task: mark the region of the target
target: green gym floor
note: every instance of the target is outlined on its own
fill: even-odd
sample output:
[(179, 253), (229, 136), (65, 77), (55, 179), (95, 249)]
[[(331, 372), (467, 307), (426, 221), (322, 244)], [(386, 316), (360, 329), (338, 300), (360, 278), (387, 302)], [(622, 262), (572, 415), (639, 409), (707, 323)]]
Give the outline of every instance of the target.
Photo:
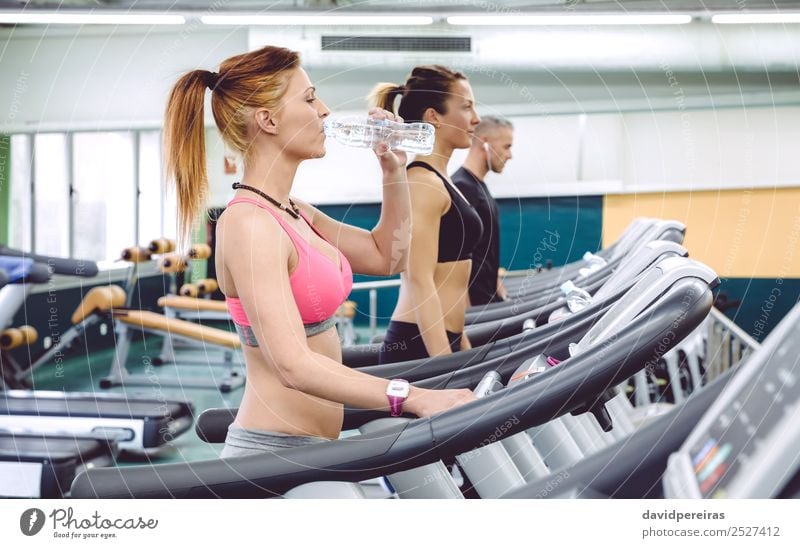
[[(83, 356), (64, 358), (60, 376), (56, 376), (56, 367), (44, 365), (33, 375), (33, 388), (37, 390), (49, 390), (73, 392), (125, 393), (131, 396), (159, 399), (188, 401), (193, 405), (197, 416), (206, 409), (218, 407), (238, 407), (244, 390), (243, 385), (225, 394), (214, 388), (187, 388), (181, 385), (170, 386), (169, 380), (187, 383), (194, 379), (221, 378), (223, 368), (220, 364), (222, 353), (216, 349), (204, 354), (202, 350), (176, 348), (177, 357), (186, 362), (179, 365), (169, 364), (153, 368), (155, 375), (150, 386), (99, 388), (99, 380), (107, 375), (114, 355), (114, 349), (102, 350)], [(217, 458), (223, 444), (209, 444), (199, 440), (193, 428), (171, 442), (156, 455), (146, 456), (122, 454), (118, 460), (119, 466), (149, 462), (162, 464), (172, 462), (195, 461)], [(135, 374), (144, 372), (147, 365), (160, 353), (162, 337), (148, 336), (132, 343), (126, 365), (129, 372)], [(369, 340), (369, 327), (356, 327), (360, 343)], [(241, 354), (234, 356), (234, 367), (244, 371)]]

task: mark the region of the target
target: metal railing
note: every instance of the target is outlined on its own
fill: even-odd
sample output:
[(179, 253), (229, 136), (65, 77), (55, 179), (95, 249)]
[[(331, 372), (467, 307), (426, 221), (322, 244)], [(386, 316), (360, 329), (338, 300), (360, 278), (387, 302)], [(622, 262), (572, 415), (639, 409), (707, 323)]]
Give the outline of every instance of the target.
[[(670, 386), (674, 403), (678, 404), (686, 400), (692, 392), (701, 390), (706, 385), (743, 360), (759, 348), (760, 344), (717, 309), (713, 307), (706, 319), (690, 334), (661, 358), (668, 377), (664, 381)], [(634, 376), (635, 402), (637, 407), (649, 405), (659, 398), (649, 389), (647, 372), (643, 370)], [(688, 383), (681, 382), (688, 375)]]
[(353, 284), (352, 289), (352, 293), (359, 291), (369, 291), (369, 314), (370, 340), (377, 334), (377, 309), (378, 301), (377, 290), (385, 288), (399, 287), (401, 282), (400, 279), (392, 279), (390, 280), (384, 280), (365, 282), (361, 282)]
[(759, 343), (716, 308), (712, 308), (711, 312), (705, 322), (706, 335), (705, 354), (706, 361), (705, 382), (710, 382), (747, 357), (760, 347)]

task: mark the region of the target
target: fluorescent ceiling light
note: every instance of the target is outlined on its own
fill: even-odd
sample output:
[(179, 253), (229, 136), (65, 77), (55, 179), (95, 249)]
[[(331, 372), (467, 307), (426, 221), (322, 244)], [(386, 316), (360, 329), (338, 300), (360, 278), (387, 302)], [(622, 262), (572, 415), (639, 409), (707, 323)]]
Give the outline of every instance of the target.
[(687, 14), (593, 14), (589, 15), (511, 15), (497, 16), (481, 15), (451, 16), (447, 17), (447, 22), (452, 25), (462, 25), (521, 26), (606, 25), (669, 25), (684, 24), (692, 22), (692, 16)]
[(177, 15), (149, 14), (116, 13), (112, 14), (103, 14), (87, 12), (83, 13), (50, 12), (52, 13), (29, 11), (25, 13), (16, 13), (0, 12), (0, 24), (62, 24), (85, 25), (97, 24), (102, 25), (181, 25), (185, 23), (185, 17)]
[(800, 13), (738, 13), (736, 14), (721, 14), (713, 15), (711, 21), (716, 24), (743, 24), (766, 23), (800, 23)]
[(397, 16), (375, 15), (216, 15), (200, 17), (203, 24), (215, 25), (241, 25), (245, 26), (276, 25), (317, 25), (321, 26), (344, 25), (429, 25), (433, 23), (433, 18), (429, 16)]

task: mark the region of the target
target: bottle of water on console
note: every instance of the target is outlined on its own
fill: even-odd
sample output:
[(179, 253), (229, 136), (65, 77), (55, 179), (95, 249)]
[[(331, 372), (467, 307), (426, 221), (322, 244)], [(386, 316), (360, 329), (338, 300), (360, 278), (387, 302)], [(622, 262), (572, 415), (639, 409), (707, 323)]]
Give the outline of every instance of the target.
[(584, 290), (576, 286), (573, 282), (568, 280), (561, 285), (561, 290), (566, 299), (570, 312), (575, 313), (592, 304), (592, 298), (590, 294)]
[(324, 120), (324, 128), (326, 137), (334, 138), (345, 145), (364, 148), (373, 148), (382, 142), (386, 142), (392, 150), (400, 150), (417, 154), (429, 154), (433, 151), (434, 139), (434, 129), (431, 124), (423, 123), (402, 123), (389, 120), (379, 120), (364, 116), (349, 116)]

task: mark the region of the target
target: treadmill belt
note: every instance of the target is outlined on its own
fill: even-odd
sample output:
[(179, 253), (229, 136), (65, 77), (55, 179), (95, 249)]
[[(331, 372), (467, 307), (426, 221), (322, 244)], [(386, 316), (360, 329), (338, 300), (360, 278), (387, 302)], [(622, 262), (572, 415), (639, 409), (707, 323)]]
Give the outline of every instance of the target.
[(83, 396), (63, 398), (39, 397), (30, 395), (18, 397), (0, 393), (0, 415), (70, 416), (75, 417), (99, 417), (129, 419), (134, 418), (143, 418), (151, 420), (169, 417), (177, 418), (191, 413), (191, 408), (188, 404), (183, 402), (151, 400), (128, 400), (123, 397), (110, 399), (103, 397)]
[(48, 460), (57, 464), (75, 459), (80, 463), (93, 460), (104, 455), (111, 455), (116, 452), (115, 443), (111, 440), (98, 437), (89, 437), (70, 435), (36, 434), (32, 433), (16, 434), (0, 432), (0, 461), (39, 462)]

